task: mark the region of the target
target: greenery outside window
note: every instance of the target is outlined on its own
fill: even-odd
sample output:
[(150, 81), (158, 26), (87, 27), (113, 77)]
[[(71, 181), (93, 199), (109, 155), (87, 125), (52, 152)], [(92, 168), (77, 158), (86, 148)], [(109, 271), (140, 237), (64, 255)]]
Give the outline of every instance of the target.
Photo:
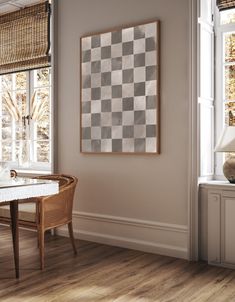
[(52, 126), (51, 81), (51, 67), (22, 72), (8, 74), (0, 76), (0, 161), (5, 161), (9, 162), (12, 168), (27, 170), (40, 170), (51, 171), (51, 158)]

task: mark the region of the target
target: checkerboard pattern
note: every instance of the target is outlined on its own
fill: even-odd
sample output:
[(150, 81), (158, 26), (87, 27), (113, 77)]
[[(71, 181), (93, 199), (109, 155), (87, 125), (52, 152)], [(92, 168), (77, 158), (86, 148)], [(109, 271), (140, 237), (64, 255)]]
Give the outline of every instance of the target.
[(87, 37), (81, 38), (81, 73), (82, 77), (81, 136), (81, 152), (94, 152), (109, 153), (114, 152), (137, 153), (156, 153), (158, 149), (157, 143), (158, 111), (157, 104), (158, 90), (157, 92), (158, 56), (157, 49), (158, 37), (157, 32), (158, 21), (146, 24), (122, 29), (117, 31), (104, 33)]

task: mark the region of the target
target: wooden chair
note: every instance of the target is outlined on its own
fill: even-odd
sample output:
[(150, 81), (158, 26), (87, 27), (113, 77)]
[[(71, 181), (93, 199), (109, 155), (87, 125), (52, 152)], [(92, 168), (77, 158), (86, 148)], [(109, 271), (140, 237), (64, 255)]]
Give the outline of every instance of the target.
[[(77, 254), (73, 233), (72, 220), (72, 214), (74, 194), (77, 182), (77, 178), (69, 175), (59, 175), (55, 174), (51, 175), (48, 175), (36, 177), (38, 179), (44, 179), (58, 181), (59, 183), (59, 194), (43, 197), (26, 199), (19, 201), (19, 226), (26, 228), (36, 229), (38, 233), (38, 244), (40, 252), (40, 261), (41, 269), (44, 269), (44, 239), (45, 231), (67, 224), (70, 238), (74, 253)], [(10, 210), (8, 205), (0, 206), (0, 223), (5, 224), (10, 224)]]

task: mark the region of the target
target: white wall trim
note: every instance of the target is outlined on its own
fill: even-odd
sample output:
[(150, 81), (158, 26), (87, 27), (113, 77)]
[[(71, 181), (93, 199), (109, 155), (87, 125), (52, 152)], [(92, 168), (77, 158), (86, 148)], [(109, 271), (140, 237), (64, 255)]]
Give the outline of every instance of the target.
[[(80, 212), (74, 211), (73, 216), (74, 234), (76, 238), (105, 244), (112, 245), (160, 254), (187, 259), (188, 253), (187, 244), (188, 228), (184, 225), (171, 224), (130, 218), (84, 212)], [(59, 235), (68, 236), (67, 229), (64, 227), (57, 230)]]
[(189, 7), (189, 18), (190, 22), (189, 33), (189, 73), (190, 79), (189, 94), (190, 98), (189, 107), (189, 123), (190, 127), (189, 132), (189, 142), (188, 173), (188, 229), (189, 227), (188, 236), (188, 260), (198, 260), (198, 186), (199, 164), (199, 129), (197, 96), (198, 86), (198, 73), (197, 75), (198, 65), (197, 54), (198, 52), (197, 33), (198, 1), (191, 0)]
[(160, 230), (179, 232), (187, 232), (187, 227), (183, 225), (172, 224), (166, 223), (157, 222), (145, 220), (136, 219), (130, 218), (126, 218), (115, 216), (99, 214), (90, 213), (86, 212), (80, 212), (74, 211), (73, 213), (73, 217), (79, 219), (84, 219), (100, 221), (111, 223), (127, 225), (135, 226), (139, 227), (152, 228)]

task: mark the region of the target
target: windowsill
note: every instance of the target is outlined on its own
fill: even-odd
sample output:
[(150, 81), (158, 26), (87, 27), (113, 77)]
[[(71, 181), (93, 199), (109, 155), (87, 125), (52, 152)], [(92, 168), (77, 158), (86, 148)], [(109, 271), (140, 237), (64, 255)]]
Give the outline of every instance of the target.
[(210, 180), (206, 181), (203, 181), (199, 182), (199, 186), (203, 188), (213, 188), (218, 187), (227, 189), (231, 188), (233, 191), (235, 188), (235, 184), (230, 183), (228, 180)]
[(34, 176), (47, 175), (51, 174), (52, 172), (48, 170), (47, 171), (39, 170), (30, 170), (16, 169), (17, 173), (18, 176), (25, 177), (30, 177)]
[(225, 176), (221, 174), (222, 175), (212, 175), (203, 177), (199, 177), (198, 179), (198, 183), (199, 185), (203, 183), (218, 182), (228, 182), (228, 181), (225, 177)]

